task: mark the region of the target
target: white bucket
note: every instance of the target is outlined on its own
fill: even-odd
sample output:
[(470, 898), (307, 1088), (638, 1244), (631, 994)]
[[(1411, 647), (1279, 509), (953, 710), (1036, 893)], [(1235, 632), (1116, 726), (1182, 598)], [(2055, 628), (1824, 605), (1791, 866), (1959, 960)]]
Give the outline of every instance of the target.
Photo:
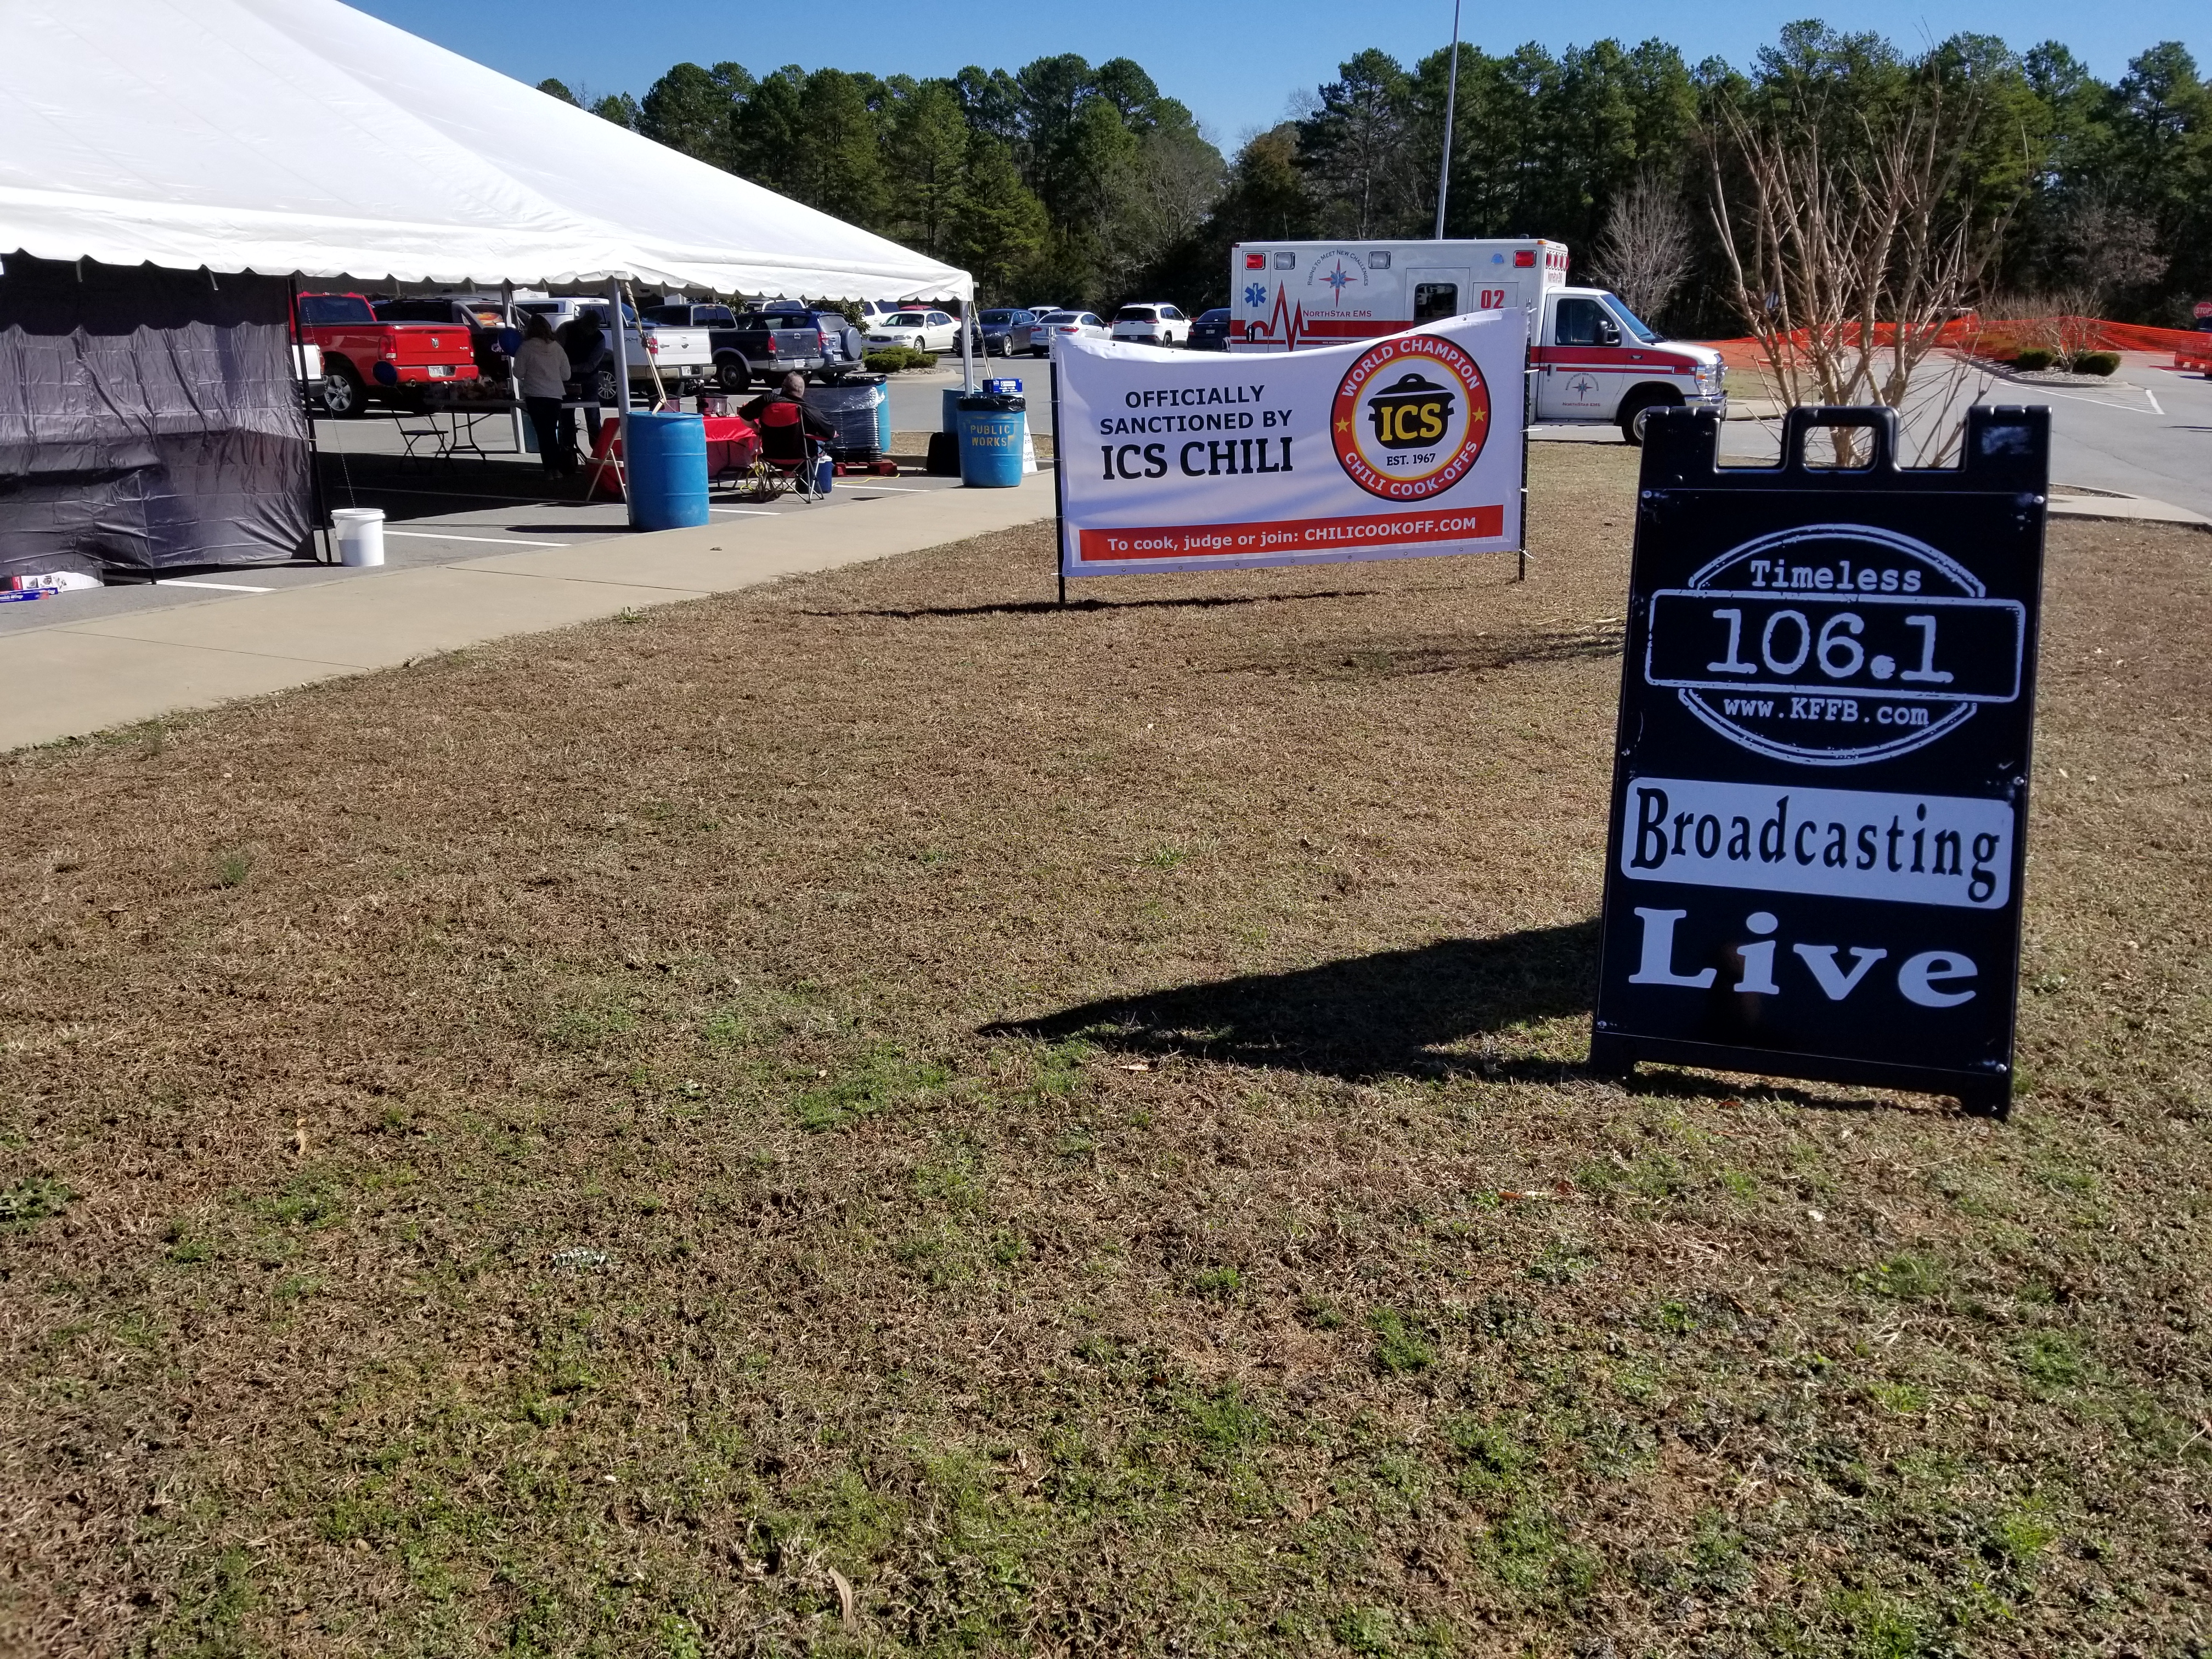
[(385, 513), (380, 509), (333, 509), (332, 517), (339, 563), (346, 567), (362, 568), (381, 567), (385, 562), (384, 539)]

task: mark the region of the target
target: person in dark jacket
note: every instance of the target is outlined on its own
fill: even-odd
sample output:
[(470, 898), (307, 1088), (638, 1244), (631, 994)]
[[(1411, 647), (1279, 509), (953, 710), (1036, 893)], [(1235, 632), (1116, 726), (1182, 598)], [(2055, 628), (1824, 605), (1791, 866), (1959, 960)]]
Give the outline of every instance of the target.
[[(556, 337), (568, 354), (570, 368), (569, 378), (582, 404), (588, 439), (587, 454), (596, 454), (602, 425), (598, 389), (599, 371), (605, 349), (605, 334), (591, 311), (580, 310), (556, 331)], [(563, 427), (570, 450), (574, 447), (574, 418), (572, 412), (563, 411)]]
[[(806, 403), (806, 380), (801, 373), (787, 373), (775, 391), (750, 400), (738, 411), (762, 431), (762, 453), (771, 459), (791, 461), (805, 459), (804, 437), (829, 441), (836, 435), (836, 428)], [(795, 409), (795, 416), (780, 412), (782, 409)]]

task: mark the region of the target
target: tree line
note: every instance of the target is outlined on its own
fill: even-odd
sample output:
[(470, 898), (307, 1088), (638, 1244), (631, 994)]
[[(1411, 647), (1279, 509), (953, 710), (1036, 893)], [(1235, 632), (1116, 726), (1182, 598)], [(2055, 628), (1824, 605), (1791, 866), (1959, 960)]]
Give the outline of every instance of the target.
[[(2107, 83), (2055, 41), (2017, 53), (1993, 37), (1964, 33), (1909, 53), (1876, 34), (1792, 24), (1742, 69), (1716, 58), (1692, 64), (1662, 40), (1491, 53), (1460, 46), (1445, 230), (1449, 236), (1538, 235), (1566, 242), (1580, 279), (1611, 280), (1681, 330), (1741, 328), (1743, 282), (1732, 279), (1729, 233), (1761, 141), (1784, 153), (1810, 147), (1869, 191), (1898, 142), (1925, 142), (1942, 149), (1926, 213), (1973, 241), (1972, 296), (1984, 303), (2085, 307), (2124, 319), (2186, 326), (2191, 300), (2212, 297), (2212, 85), (2179, 42), (2154, 45)], [(1344, 62), (1335, 79), (1294, 99), (1290, 118), (1224, 155), (1134, 61), (1053, 55), (1012, 71), (971, 67), (946, 80), (787, 67), (757, 77), (737, 63), (675, 65), (642, 97), (580, 98), (556, 81), (541, 88), (661, 143), (975, 272), (986, 299), (1109, 305), (1159, 297), (1194, 308), (1227, 302), (1226, 248), (1239, 239), (1425, 237), (1433, 228), (1451, 54), (1442, 49), (1409, 66), (1372, 49)]]

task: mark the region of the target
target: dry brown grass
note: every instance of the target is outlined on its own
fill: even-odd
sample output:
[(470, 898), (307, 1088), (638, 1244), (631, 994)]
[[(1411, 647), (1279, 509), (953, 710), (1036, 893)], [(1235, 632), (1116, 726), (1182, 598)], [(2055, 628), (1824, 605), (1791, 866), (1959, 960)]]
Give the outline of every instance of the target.
[(2207, 1217), (2210, 542), (2156, 527), (2053, 531), (2022, 1039), (2027, 1091), (2010, 1126), (1960, 1119), (1937, 1103), (1653, 1074), (1628, 1091), (1582, 1074), (1633, 471), (1625, 451), (1558, 445), (1538, 452), (1534, 580), (1501, 561), (1444, 560), (1081, 588), (1109, 605), (1054, 612), (1047, 537), (1026, 531), (10, 758), (0, 1109), (0, 1648), (58, 1653), (1364, 1652), (2199, 1654), (2208, 1622)]

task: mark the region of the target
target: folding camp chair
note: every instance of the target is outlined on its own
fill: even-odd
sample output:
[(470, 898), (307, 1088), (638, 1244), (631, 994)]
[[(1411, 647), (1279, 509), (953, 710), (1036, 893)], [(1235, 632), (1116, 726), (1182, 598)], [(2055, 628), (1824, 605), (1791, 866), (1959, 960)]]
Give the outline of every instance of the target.
[(787, 490), (811, 503), (820, 498), (816, 473), (824, 447), (806, 435), (801, 406), (791, 402), (775, 401), (765, 404), (760, 415), (761, 451), (752, 467), (748, 495), (755, 501), (764, 501)]

